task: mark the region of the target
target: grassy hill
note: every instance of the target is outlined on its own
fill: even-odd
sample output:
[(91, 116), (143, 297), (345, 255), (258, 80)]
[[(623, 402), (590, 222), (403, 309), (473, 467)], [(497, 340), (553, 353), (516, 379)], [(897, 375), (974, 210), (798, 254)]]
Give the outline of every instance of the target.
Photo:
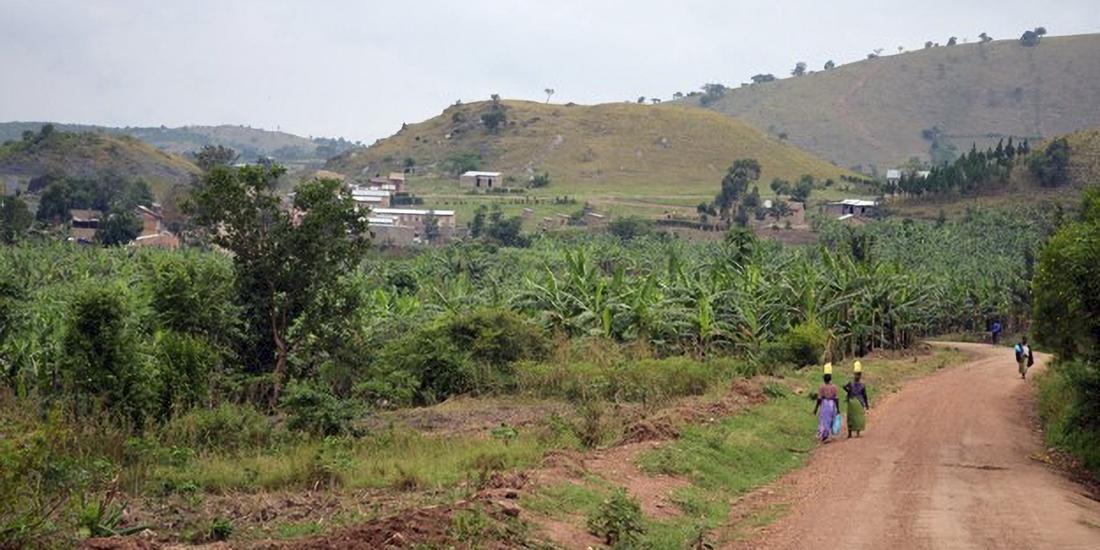
[[(773, 135), (786, 134), (793, 143), (845, 167), (877, 168), (880, 173), (914, 156), (928, 158), (931, 134), (923, 131), (938, 128), (940, 135), (963, 151), (976, 141), (981, 148), (1005, 136), (1026, 137), (1033, 141), (1100, 124), (1100, 34), (1044, 38), (1037, 47), (1023, 47), (1016, 39), (933, 48), (866, 60), (807, 75), (733, 89), (707, 107), (737, 117)], [(699, 105), (698, 96), (683, 101)]]
[(0, 179), (12, 178), (22, 181), (44, 175), (83, 178), (114, 176), (127, 180), (144, 179), (156, 193), (174, 186), (189, 183), (200, 171), (194, 164), (178, 156), (161, 151), (135, 138), (88, 132), (80, 133), (54, 131), (50, 133), (35, 133), (28, 138), (8, 141), (0, 145)]
[[(73, 132), (101, 132), (116, 135), (124, 134), (132, 136), (167, 152), (180, 155), (196, 151), (207, 145), (220, 145), (229, 147), (240, 153), (242, 159), (250, 161), (262, 156), (269, 156), (283, 162), (310, 162), (319, 163), (356, 145), (343, 139), (308, 138), (280, 131), (272, 131), (236, 125), (165, 127), (131, 127), (121, 128), (86, 125), (53, 123), (58, 130)], [(0, 124), (0, 142), (20, 138), (25, 131), (37, 132), (44, 122), (6, 122)]]
[[(575, 213), (586, 204), (611, 216), (674, 217), (695, 219), (697, 204), (713, 199), (730, 165), (739, 158), (756, 158), (762, 166), (761, 191), (766, 194), (773, 177), (794, 181), (806, 173), (821, 181), (832, 179), (838, 184), (815, 191), (816, 199), (859, 193), (839, 179), (848, 172), (726, 115), (683, 105), (604, 104), (591, 106), (547, 104), (523, 101), (501, 101), (506, 119), (493, 133), (481, 122), (481, 116), (494, 110), (492, 101), (451, 106), (434, 118), (404, 127), (400, 132), (365, 149), (351, 150), (330, 160), (325, 168), (359, 179), (404, 168), (410, 158), (415, 167), (409, 181), (411, 191), (425, 200), (425, 206), (457, 210), (459, 224), (468, 222), (479, 205), (497, 205), (508, 215), (526, 214), (525, 226), (532, 229), (541, 219)], [(524, 188), (534, 173), (548, 172), (551, 185), (514, 194), (481, 195), (459, 188), (455, 175), (459, 169), (453, 160), (464, 156), (480, 169), (504, 172), (507, 185)]]
[(431, 178), (449, 178), (447, 159), (465, 153), (480, 157), (479, 168), (503, 172), (522, 186), (534, 172), (548, 171), (558, 189), (618, 195), (676, 195), (684, 193), (715, 192), (723, 175), (736, 158), (757, 158), (763, 167), (762, 182), (775, 177), (794, 179), (809, 173), (820, 179), (837, 178), (848, 172), (767, 135), (740, 121), (705, 110), (676, 105), (605, 104), (592, 106), (544, 104), (524, 101), (502, 101), (507, 121), (494, 133), (488, 131), (479, 119), (492, 108), (490, 101), (448, 107), (441, 115), (421, 123), (409, 125), (393, 136), (366, 149), (350, 151), (330, 160), (325, 168), (356, 177), (401, 169), (408, 158)]

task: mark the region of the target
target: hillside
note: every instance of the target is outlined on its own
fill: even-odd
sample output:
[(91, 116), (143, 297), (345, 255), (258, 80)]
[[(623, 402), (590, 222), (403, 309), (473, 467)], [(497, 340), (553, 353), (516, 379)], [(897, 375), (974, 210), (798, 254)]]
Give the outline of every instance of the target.
[(1096, 127), (1071, 133), (1066, 138), (1070, 148), (1069, 165), (1069, 175), (1071, 184), (1075, 187), (1080, 188), (1090, 184), (1100, 184), (1100, 127)]
[(758, 159), (763, 168), (762, 182), (778, 177), (792, 180), (809, 173), (820, 179), (838, 178), (847, 172), (793, 146), (770, 137), (742, 122), (713, 112), (680, 105), (606, 104), (591, 106), (545, 104), (523, 101), (502, 101), (507, 121), (493, 134), (482, 124), (480, 116), (492, 110), (492, 102), (480, 102), (449, 107), (440, 115), (422, 123), (409, 125), (393, 136), (363, 150), (353, 150), (330, 160), (326, 168), (355, 177), (402, 168), (408, 158), (431, 176), (449, 177), (447, 159), (465, 153), (480, 157), (479, 168), (503, 172), (524, 183), (533, 172), (548, 171), (554, 181), (573, 187), (594, 188), (613, 193), (665, 193), (673, 195), (685, 190), (714, 189), (734, 159), (750, 157)]
[(45, 175), (84, 178), (115, 176), (126, 180), (143, 179), (156, 191), (177, 185), (189, 183), (200, 170), (186, 159), (159, 150), (135, 138), (90, 132), (80, 133), (54, 131), (33, 133), (26, 139), (12, 140), (0, 145), (0, 179), (13, 179), (24, 182), (32, 178)]
[[(1043, 38), (1038, 47), (1022, 47), (1016, 39), (938, 47), (861, 61), (829, 70), (729, 90), (724, 96), (707, 107), (740, 118), (773, 135), (785, 133), (793, 143), (845, 167), (877, 168), (879, 173), (914, 156), (928, 158), (934, 128), (963, 151), (976, 141), (980, 148), (1008, 135), (1036, 140), (1100, 124), (1100, 34)], [(698, 95), (683, 102), (699, 105)]]
[[(98, 132), (130, 135), (166, 152), (181, 155), (195, 151), (206, 145), (220, 145), (229, 147), (238, 152), (243, 160), (253, 160), (262, 156), (269, 156), (283, 162), (320, 162), (356, 146), (344, 139), (308, 138), (280, 131), (272, 131), (236, 125), (165, 127), (130, 127), (122, 128), (86, 125), (53, 123), (58, 130), (72, 132)], [(25, 131), (37, 132), (44, 122), (5, 122), (0, 124), (0, 142), (20, 138)]]

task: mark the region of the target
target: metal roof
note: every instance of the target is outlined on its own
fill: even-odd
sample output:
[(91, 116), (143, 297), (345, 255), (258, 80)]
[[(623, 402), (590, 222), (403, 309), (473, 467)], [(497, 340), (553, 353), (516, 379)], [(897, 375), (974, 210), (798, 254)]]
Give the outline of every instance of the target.
[(462, 174), (464, 176), (476, 176), (499, 177), (501, 174), (501, 172), (474, 171), (468, 171)]
[(450, 210), (432, 210), (410, 209), (380, 208), (372, 210), (372, 213), (383, 215), (425, 215), (432, 214), (436, 216), (454, 216), (456, 211)]

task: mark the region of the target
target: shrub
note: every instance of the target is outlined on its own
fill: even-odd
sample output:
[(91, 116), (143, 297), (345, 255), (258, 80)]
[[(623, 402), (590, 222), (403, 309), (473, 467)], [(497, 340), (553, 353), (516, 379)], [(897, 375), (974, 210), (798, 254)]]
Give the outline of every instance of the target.
[(160, 432), (162, 443), (173, 446), (194, 448), (209, 451), (225, 451), (232, 452), (269, 446), (274, 442), (275, 434), (269, 419), (250, 405), (223, 404), (211, 409), (194, 409), (172, 419), (162, 427)]
[(511, 384), (514, 371), (513, 364), (521, 360), (540, 359), (546, 355), (549, 347), (547, 340), (539, 328), (514, 312), (506, 310), (483, 308), (464, 315), (457, 315), (441, 320), (391, 343), (383, 350), (381, 362), (385, 365), (385, 370), (377, 375), (377, 379), (394, 381), (386, 385), (399, 391), (402, 379), (415, 381), (415, 403), (433, 403), (453, 395), (473, 391), (493, 391)]
[(809, 365), (817, 364), (823, 356), (828, 342), (828, 332), (818, 324), (808, 322), (796, 326), (776, 342), (767, 343), (763, 346), (759, 359), (760, 363), (770, 366), (782, 364), (791, 364), (799, 367)]
[(1045, 428), (1044, 435), (1048, 445), (1066, 450), (1077, 456), (1085, 466), (1095, 472), (1100, 472), (1100, 428), (1097, 417), (1100, 401), (1094, 398), (1100, 394), (1100, 369), (1094, 364), (1083, 361), (1059, 361), (1038, 376), (1036, 382), (1039, 389), (1039, 414)]
[(280, 400), (280, 407), (287, 415), (287, 424), (288, 428), (313, 434), (331, 436), (352, 433), (352, 421), (362, 414), (362, 407), (356, 400), (342, 400), (317, 385), (306, 382), (294, 382), (289, 385)]
[(26, 423), (5, 415), (0, 416), (0, 478), (0, 548), (38, 547), (55, 530), (54, 523), (70, 497), (78, 475), (75, 465), (64, 455), (62, 447), (68, 437), (55, 414), (44, 424)]
[(170, 331), (161, 331), (154, 336), (154, 355), (159, 373), (160, 385), (160, 418), (167, 419), (207, 400), (212, 374), (220, 363), (220, 356), (207, 342), (203, 337)]
[(615, 548), (634, 548), (640, 543), (640, 538), (645, 532), (640, 505), (621, 488), (617, 488), (611, 494), (587, 519), (588, 532), (604, 538), (605, 543)]
[(73, 408), (76, 412), (91, 413), (88, 401), (99, 403), (116, 417), (127, 419), (136, 426), (142, 425), (154, 401), (154, 385), (156, 381), (151, 370), (141, 359), (135, 345), (137, 338), (130, 326), (130, 310), (123, 293), (115, 288), (89, 284), (78, 292), (71, 303), (62, 343), (61, 368), (68, 386), (72, 388)]

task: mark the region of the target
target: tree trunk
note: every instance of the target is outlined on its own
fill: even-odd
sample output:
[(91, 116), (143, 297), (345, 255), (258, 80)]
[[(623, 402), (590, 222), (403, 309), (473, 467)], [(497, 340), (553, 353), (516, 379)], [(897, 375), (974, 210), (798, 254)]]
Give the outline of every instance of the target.
[(280, 316), (276, 310), (272, 308), (272, 337), (276, 350), (276, 361), (273, 373), (273, 385), (269, 400), (269, 407), (274, 410), (278, 401), (286, 374), (287, 370), (289, 350), (284, 337), (285, 329), (285, 319)]

